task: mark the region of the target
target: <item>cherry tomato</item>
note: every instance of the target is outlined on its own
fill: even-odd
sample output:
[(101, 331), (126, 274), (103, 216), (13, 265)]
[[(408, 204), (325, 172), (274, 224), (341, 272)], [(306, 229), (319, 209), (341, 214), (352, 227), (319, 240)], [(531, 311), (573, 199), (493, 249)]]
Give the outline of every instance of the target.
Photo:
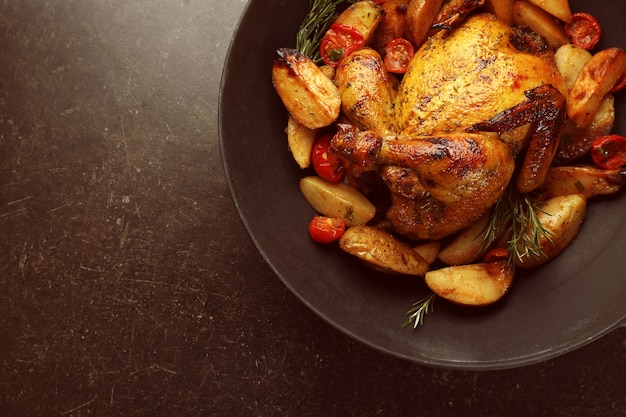
[(623, 166), (626, 166), (626, 137), (615, 134), (603, 136), (593, 141), (591, 149), (591, 156), (594, 163), (601, 168), (606, 169), (616, 169)]
[(500, 247), (498, 247), (490, 250), (484, 255), (483, 260), (484, 263), (491, 263), (503, 260), (506, 260), (508, 257), (508, 250), (504, 248)]
[(322, 39), (320, 46), (320, 54), (325, 64), (335, 67), (338, 66), (342, 59), (359, 48), (364, 44), (364, 38), (362, 33), (353, 27), (342, 24), (334, 23), (328, 30)]
[(345, 231), (346, 226), (344, 220), (340, 218), (329, 217), (316, 215), (309, 225), (309, 233), (311, 237), (315, 242), (327, 244), (336, 241), (342, 236)]
[(344, 172), (344, 168), (339, 157), (329, 152), (329, 144), (333, 134), (325, 134), (316, 139), (313, 145), (311, 156), (314, 169), (319, 176), (331, 182), (337, 182), (342, 179)]
[(407, 40), (403, 38), (395, 38), (386, 45), (385, 51), (384, 64), (388, 72), (399, 74), (405, 73), (409, 63), (414, 55), (414, 49), (411, 43)]
[(565, 31), (572, 44), (583, 49), (591, 49), (596, 45), (600, 38), (602, 33), (600, 24), (593, 16), (587, 13), (574, 13), (571, 18), (571, 21), (565, 25)]

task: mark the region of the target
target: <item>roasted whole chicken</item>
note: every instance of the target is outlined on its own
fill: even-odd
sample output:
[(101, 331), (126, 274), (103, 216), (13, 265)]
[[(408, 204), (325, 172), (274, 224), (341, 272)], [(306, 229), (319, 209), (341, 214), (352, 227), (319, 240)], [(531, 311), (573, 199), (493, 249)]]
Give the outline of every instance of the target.
[[(597, 20), (587, 13), (572, 13), (567, 1), (531, 2), (520, 0), (388, 0), (381, 2), (362, 0), (352, 3), (333, 20), (320, 42), (318, 59), (306, 43), (277, 50), (272, 65), (272, 82), (289, 115), (286, 131), (289, 150), (305, 175), (299, 182), (301, 193), (316, 213), (308, 231), (314, 242), (333, 243), (378, 272), (422, 277), (434, 294), (461, 305), (488, 305), (502, 298), (509, 290), (517, 269), (535, 268), (557, 257), (576, 237), (585, 217), (588, 199), (618, 192), (626, 182), (626, 137), (612, 133), (616, 115), (614, 94), (626, 87), (626, 51), (616, 47), (590, 51), (600, 35)], [(408, 313), (410, 323), (419, 324), (434, 295), (419, 300)], [(313, 7), (297, 37), (307, 33), (315, 11)]]
[(462, 230), (486, 215), (512, 180), (520, 193), (527, 193), (541, 187), (557, 149), (566, 118), (565, 106), (567, 91), (551, 50), (539, 37), (521, 29), (514, 29), (487, 13), (474, 15), (454, 30), (443, 30), (428, 39), (417, 51), (400, 83), (385, 71), (380, 55), (372, 49), (363, 48), (346, 57), (337, 68), (334, 80), (341, 96), (342, 112), (348, 120), (338, 124), (338, 131), (330, 142), (330, 150), (347, 162), (350, 181), (358, 187), (365, 177), (374, 173), (383, 180), (390, 192), (391, 203), (386, 216), (394, 231), (413, 239), (437, 240)]

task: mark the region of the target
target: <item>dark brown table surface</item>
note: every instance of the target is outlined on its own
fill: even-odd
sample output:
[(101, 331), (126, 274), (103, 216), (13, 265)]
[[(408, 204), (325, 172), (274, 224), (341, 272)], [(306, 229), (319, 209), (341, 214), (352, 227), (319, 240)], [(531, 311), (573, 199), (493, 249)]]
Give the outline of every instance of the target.
[(24, 0), (0, 2), (0, 399), (0, 416), (481, 416), (527, 415), (538, 416), (626, 416), (626, 332), (623, 327), (580, 349), (544, 363), (511, 370), (478, 372), (431, 369), (397, 359), (354, 341), (312, 313), (288, 291), (261, 259), (240, 221), (228, 191), (220, 155), (217, 125), (218, 97), (222, 66), (235, 25), (247, 2), (243, 0)]

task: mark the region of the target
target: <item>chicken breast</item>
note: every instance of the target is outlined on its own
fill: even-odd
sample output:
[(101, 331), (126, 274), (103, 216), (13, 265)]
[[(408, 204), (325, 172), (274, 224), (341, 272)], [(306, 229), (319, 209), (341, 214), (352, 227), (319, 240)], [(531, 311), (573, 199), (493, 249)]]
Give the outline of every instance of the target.
[(491, 14), (479, 14), (470, 18), (461, 26), (450, 33), (442, 32), (429, 40), (417, 51), (404, 77), (396, 101), (396, 120), (400, 136), (428, 135), (458, 131), (481, 121), (488, 120), (497, 114), (516, 105), (525, 100), (524, 92), (544, 84), (551, 84), (567, 97), (567, 90), (550, 51), (531, 53), (519, 49), (522, 42), (512, 28), (496, 19)]

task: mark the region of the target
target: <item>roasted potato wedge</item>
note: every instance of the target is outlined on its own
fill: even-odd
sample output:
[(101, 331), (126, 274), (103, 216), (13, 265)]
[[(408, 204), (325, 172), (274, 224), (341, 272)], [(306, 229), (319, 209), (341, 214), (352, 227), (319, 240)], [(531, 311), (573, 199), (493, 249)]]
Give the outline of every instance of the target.
[(301, 169), (307, 169), (310, 165), (312, 148), (318, 132), (317, 129), (310, 129), (300, 123), (290, 114), (286, 130), (289, 149), (295, 161)]
[(529, 0), (529, 2), (539, 7), (547, 12), (553, 16), (564, 22), (571, 22), (571, 11), (568, 0)]
[(613, 94), (607, 94), (602, 101), (590, 124), (584, 128), (580, 128), (571, 121), (567, 120), (554, 160), (555, 163), (562, 165), (573, 161), (581, 157), (589, 151), (594, 140), (611, 132), (613, 128), (615, 120), (615, 100)]
[(542, 236), (540, 243), (544, 256), (539, 257), (530, 255), (524, 256), (520, 259), (516, 259), (516, 265), (521, 268), (533, 268), (541, 265), (553, 259), (563, 251), (572, 241), (578, 233), (585, 216), (586, 210), (586, 199), (580, 194), (570, 194), (555, 197), (548, 199), (537, 214), (537, 218), (543, 226), (550, 234), (548, 237)]
[(338, 117), (341, 106), (341, 97), (335, 85), (313, 61), (295, 49), (282, 48), (277, 51), (273, 61), (272, 70), (272, 82), (283, 103), (291, 115), (301, 124), (311, 129), (328, 126)]
[(572, 44), (565, 44), (557, 49), (554, 56), (555, 62), (561, 74), (568, 92), (570, 91), (582, 69), (592, 57), (592, 54), (587, 50), (576, 46)]
[(363, 225), (359, 226), (349, 227), (339, 240), (339, 246), (346, 252), (355, 256), (378, 269), (386, 270), (393, 273), (423, 276), (429, 268), (429, 263), (424, 259), (410, 246), (402, 242), (392, 235), (376, 227)]
[(542, 191), (541, 195), (546, 199), (558, 196), (562, 196), (574, 194), (579, 194), (586, 199), (599, 195), (613, 194), (620, 190), (626, 181), (626, 176), (619, 170), (606, 170), (593, 166), (589, 165), (587, 166), (554, 166), (549, 169), (548, 174), (542, 187)]
[(300, 189), (303, 195), (310, 205), (317, 211), (329, 217), (343, 218), (347, 226), (352, 226), (366, 223), (373, 218), (376, 212), (375, 206), (361, 193), (355, 188), (345, 183), (340, 182), (334, 183), (317, 176), (308, 176), (300, 179)]
[(384, 12), (384, 17), (377, 30), (371, 46), (382, 55), (384, 55), (386, 45), (394, 39), (403, 37), (404, 35), (407, 11), (410, 0), (387, 0), (380, 6)]
[(578, 127), (583, 128), (587, 127), (591, 122), (603, 99), (608, 94), (615, 84), (618, 79), (626, 72), (626, 52), (619, 48), (609, 48), (597, 52), (586, 64), (581, 71), (574, 84), (570, 92), (567, 104), (567, 112), (568, 116)]
[(405, 32), (405, 37), (414, 44), (414, 46), (419, 47), (424, 41), (430, 29), (432, 24), (440, 9), (443, 3), (443, 0), (411, 0), (407, 8)]
[(352, 4), (335, 19), (334, 23), (349, 26), (359, 31), (364, 36), (364, 45), (369, 45), (373, 40), (377, 29), (384, 17), (383, 9), (371, 0), (363, 0)]
[[(429, 267), (436, 259), (441, 245), (439, 241), (431, 241), (429, 242), (423, 243), (417, 246), (413, 247), (413, 250), (417, 252), (418, 255), (422, 257)], [(391, 275), (398, 275), (403, 273), (396, 270), (391, 269), (387, 267), (383, 267), (377, 264), (370, 262), (365, 259), (361, 259), (365, 265), (379, 272)]]
[(382, 136), (392, 134), (395, 130), (393, 103), (397, 89), (397, 80), (388, 74), (380, 54), (371, 48), (362, 48), (344, 58), (336, 71), (335, 82), (341, 97), (341, 107), (344, 115), (356, 126), (363, 130), (372, 130)]
[(454, 303), (471, 306), (482, 306), (494, 303), (504, 296), (512, 284), (515, 273), (515, 267), (505, 260), (488, 263), (484, 263), (460, 265), (456, 265), (426, 272), (425, 281), (428, 287), (436, 294)]
[(441, 242), (437, 240), (436, 241), (432, 241), (424, 243), (413, 248), (429, 265), (433, 263), (437, 258), (441, 247)]
[(490, 216), (486, 216), (459, 233), (443, 247), (438, 256), (441, 261), (449, 265), (453, 265), (468, 264), (473, 262), (484, 254), (485, 248), (484, 240)]
[(492, 13), (501, 21), (507, 24), (512, 24), (513, 20), (513, 11), (515, 0), (485, 0), (485, 6), (486, 10)]
[(513, 23), (519, 26), (527, 26), (537, 33), (545, 38), (550, 46), (555, 50), (565, 44), (570, 43), (562, 24), (546, 11), (537, 6), (526, 1), (516, 1), (514, 5)]

